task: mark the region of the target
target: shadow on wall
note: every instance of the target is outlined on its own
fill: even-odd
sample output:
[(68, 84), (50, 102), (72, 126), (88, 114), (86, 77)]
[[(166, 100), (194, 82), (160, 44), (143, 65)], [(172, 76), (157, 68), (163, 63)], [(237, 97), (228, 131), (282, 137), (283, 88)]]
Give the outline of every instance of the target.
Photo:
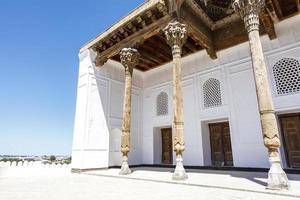
[[(121, 165), (122, 155), (120, 151), (121, 143), (121, 138), (122, 132), (119, 128), (115, 128), (111, 130), (109, 136), (109, 164), (114, 166), (115, 165)], [(130, 157), (130, 152), (129, 155)]]

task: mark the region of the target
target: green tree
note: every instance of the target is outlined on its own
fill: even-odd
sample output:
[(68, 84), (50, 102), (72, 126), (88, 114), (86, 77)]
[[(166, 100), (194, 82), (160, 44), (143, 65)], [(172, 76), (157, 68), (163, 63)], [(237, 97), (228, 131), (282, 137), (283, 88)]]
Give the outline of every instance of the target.
[(56, 161), (56, 157), (53, 155), (50, 156), (50, 161), (52, 162)]
[(72, 159), (73, 158), (69, 157), (68, 158), (64, 160), (64, 164), (70, 164)]

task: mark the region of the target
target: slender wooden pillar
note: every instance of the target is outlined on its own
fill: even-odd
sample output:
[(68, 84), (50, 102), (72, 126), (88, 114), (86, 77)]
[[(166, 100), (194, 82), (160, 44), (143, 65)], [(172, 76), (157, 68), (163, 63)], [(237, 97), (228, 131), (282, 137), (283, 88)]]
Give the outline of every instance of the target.
[(125, 90), (123, 108), (123, 116), (122, 129), (121, 142), (122, 164), (121, 169), (119, 173), (121, 175), (131, 174), (131, 171), (128, 164), (128, 154), (130, 150), (130, 135), (131, 113), (131, 103), (132, 83), (133, 68), (137, 63), (139, 58), (139, 54), (137, 50), (135, 49), (129, 48), (125, 48), (121, 50), (120, 54), (120, 58), (121, 62), (125, 69)]
[(275, 113), (267, 75), (267, 69), (265, 64), (259, 32), (259, 14), (262, 9), (264, 9), (265, 0), (235, 0), (233, 3), (233, 7), (236, 12), (243, 20), (248, 33), (254, 75), (259, 109), (264, 143), (268, 150), (269, 160), (271, 166), (268, 175), (268, 184), (267, 188), (272, 189), (289, 189), (289, 182), (287, 177), (281, 166), (280, 156), (279, 153), (280, 141)]
[(182, 88), (181, 79), (181, 58), (182, 46), (186, 40), (187, 36), (187, 32), (186, 25), (180, 23), (176, 21), (168, 24), (168, 25), (164, 30), (165, 35), (167, 43), (169, 44), (172, 50), (173, 60), (173, 120), (173, 131), (174, 135), (173, 146), (176, 153), (176, 166), (175, 171), (173, 175), (173, 179), (178, 180), (184, 180), (188, 178), (183, 165), (183, 159), (182, 155), (185, 148), (184, 145), (183, 131), (184, 127), (183, 106)]

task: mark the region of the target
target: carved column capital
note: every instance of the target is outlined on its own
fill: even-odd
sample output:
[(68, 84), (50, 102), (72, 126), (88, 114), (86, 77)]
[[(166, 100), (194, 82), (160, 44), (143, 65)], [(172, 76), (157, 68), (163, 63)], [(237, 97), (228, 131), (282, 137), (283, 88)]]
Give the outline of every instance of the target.
[(177, 21), (175, 21), (170, 23), (162, 30), (164, 31), (167, 43), (171, 46), (173, 56), (177, 54), (181, 55), (181, 49), (187, 38), (187, 28), (185, 24), (182, 24)]
[(120, 53), (120, 58), (121, 62), (125, 69), (125, 74), (130, 73), (130, 75), (132, 75), (133, 69), (137, 64), (139, 60), (140, 55), (136, 49), (130, 48), (123, 48)]
[(232, 6), (235, 11), (243, 20), (248, 33), (254, 30), (259, 30), (259, 17), (260, 11), (264, 8), (265, 4), (265, 0), (234, 0)]

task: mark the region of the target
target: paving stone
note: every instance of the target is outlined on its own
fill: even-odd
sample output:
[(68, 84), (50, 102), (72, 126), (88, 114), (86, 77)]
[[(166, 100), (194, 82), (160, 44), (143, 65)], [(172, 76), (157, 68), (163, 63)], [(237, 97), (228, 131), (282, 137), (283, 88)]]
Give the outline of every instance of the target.
[(71, 174), (72, 175), (45, 177), (34, 177), (12, 178), (0, 178), (0, 199), (3, 200), (85, 200), (159, 200), (165, 199), (180, 200), (253, 200), (288, 200), (297, 199), (297, 198), (266, 194), (213, 188), (198, 187), (186, 185), (163, 183), (138, 180), (96, 176)]

